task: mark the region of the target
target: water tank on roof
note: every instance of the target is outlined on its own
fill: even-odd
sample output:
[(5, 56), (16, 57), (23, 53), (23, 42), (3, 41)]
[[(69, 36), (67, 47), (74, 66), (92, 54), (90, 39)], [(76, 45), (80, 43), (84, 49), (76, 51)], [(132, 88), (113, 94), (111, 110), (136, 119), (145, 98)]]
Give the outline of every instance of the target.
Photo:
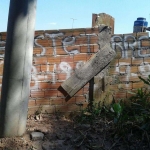
[(140, 17), (139, 18), (138, 17), (136, 21), (134, 21), (133, 33), (134, 31), (134, 33), (137, 32), (145, 32), (148, 25), (148, 21), (147, 23), (146, 18)]

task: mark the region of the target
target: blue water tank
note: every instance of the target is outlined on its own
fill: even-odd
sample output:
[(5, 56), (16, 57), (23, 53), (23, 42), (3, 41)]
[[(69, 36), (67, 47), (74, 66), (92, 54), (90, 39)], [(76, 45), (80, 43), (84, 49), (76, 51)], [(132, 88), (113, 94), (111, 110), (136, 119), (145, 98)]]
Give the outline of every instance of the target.
[(134, 31), (134, 33), (137, 32), (145, 32), (145, 29), (148, 25), (148, 21), (147, 23), (146, 18), (140, 17), (139, 18), (138, 17), (136, 21), (134, 21), (133, 33)]

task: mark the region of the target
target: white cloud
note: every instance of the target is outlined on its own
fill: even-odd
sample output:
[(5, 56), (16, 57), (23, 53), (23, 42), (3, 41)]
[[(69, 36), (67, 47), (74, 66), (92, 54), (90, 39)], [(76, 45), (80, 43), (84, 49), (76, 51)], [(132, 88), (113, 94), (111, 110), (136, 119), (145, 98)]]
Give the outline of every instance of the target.
[(52, 25), (56, 25), (58, 23), (54, 22), (52, 22), (48, 24)]

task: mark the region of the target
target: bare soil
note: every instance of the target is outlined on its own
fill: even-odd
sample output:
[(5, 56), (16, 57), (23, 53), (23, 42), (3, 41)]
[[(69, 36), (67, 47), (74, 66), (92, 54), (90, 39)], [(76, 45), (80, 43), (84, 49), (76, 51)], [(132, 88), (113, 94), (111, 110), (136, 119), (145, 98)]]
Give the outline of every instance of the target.
[[(27, 121), (27, 127), (26, 132), (22, 137), (6, 138), (1, 138), (0, 141), (0, 150), (149, 150), (149, 142), (147, 137), (146, 139), (146, 135), (140, 134), (143, 136), (144, 140), (139, 140), (138, 135), (136, 138), (132, 133), (127, 136), (129, 137), (116, 137), (112, 136), (114, 131), (113, 125), (113, 121), (109, 121), (99, 118), (91, 125), (92, 124), (82, 124), (76, 123), (70, 119), (67, 119), (67, 118), (63, 116), (53, 115), (43, 115), (39, 114), (41, 115), (30, 115)], [(44, 139), (42, 140), (37, 140), (35, 141), (31, 139), (30, 134), (34, 131), (36, 131), (44, 133)]]

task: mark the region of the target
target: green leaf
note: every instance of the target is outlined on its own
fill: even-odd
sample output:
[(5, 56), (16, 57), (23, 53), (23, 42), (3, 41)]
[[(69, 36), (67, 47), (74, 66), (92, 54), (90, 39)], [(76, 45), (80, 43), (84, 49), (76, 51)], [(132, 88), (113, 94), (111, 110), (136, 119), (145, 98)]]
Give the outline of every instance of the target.
[(139, 76), (139, 80), (140, 78), (145, 84), (150, 85), (150, 82), (149, 82), (143, 78)]
[(113, 108), (114, 112), (117, 112), (115, 113), (120, 114), (122, 112), (122, 108), (120, 104), (119, 103), (115, 103), (114, 105), (113, 103)]
[(134, 94), (135, 96), (136, 93), (130, 91), (126, 91), (130, 94)]

